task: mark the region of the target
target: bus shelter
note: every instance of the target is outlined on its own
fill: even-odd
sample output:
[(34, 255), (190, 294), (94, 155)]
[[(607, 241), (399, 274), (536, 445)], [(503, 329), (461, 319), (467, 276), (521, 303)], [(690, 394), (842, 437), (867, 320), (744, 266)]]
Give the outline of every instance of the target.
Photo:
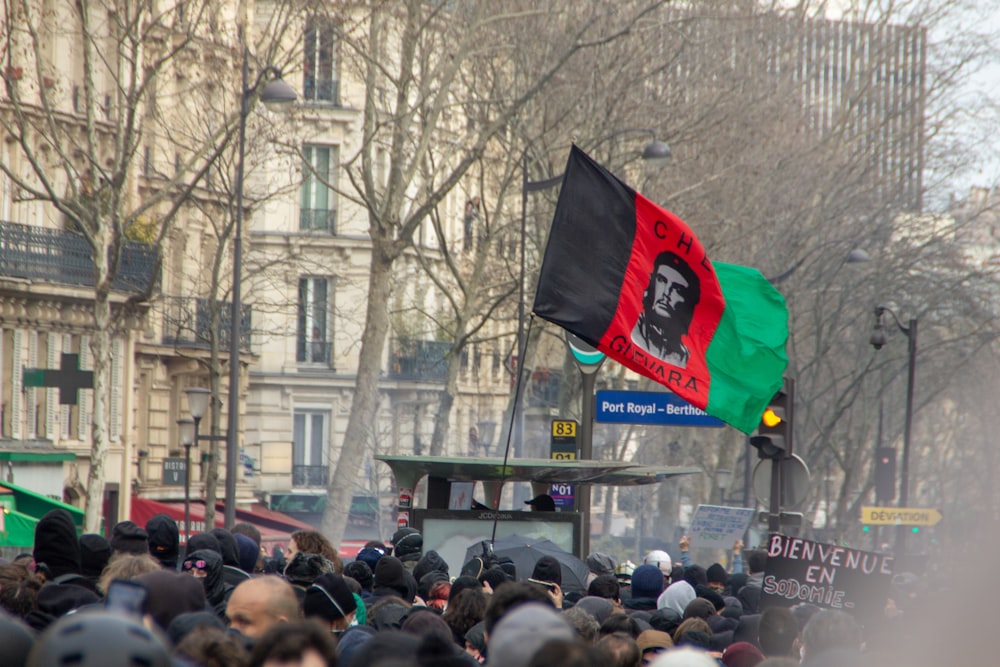
[[(580, 558), (585, 558), (585, 531), (589, 529), (589, 513), (584, 511), (536, 512), (499, 510), (498, 505), (503, 484), (511, 482), (531, 482), (534, 494), (549, 493), (553, 484), (629, 486), (655, 484), (680, 476), (703, 473), (699, 467), (647, 466), (629, 462), (596, 460), (510, 459), (483, 457), (430, 457), (377, 455), (374, 459), (387, 463), (393, 474), (398, 488), (397, 519), (399, 526), (412, 525), (423, 533), (425, 550), (435, 549), (456, 569), (462, 566), (449, 560), (449, 554), (462, 552), (456, 559), (464, 557), (464, 548), (478, 541), (512, 534), (544, 536)], [(452, 492), (454, 483), (482, 482), (485, 496), (477, 501), (474, 509), (471, 496), (464, 500)], [(414, 489), (426, 476), (427, 480), (425, 508), (416, 508), (413, 504)]]

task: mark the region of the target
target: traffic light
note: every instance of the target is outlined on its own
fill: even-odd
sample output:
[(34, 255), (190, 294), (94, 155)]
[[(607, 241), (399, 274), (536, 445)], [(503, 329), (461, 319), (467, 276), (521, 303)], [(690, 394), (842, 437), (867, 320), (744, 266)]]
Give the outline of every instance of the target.
[(751, 445), (758, 449), (758, 454), (761, 459), (771, 459), (786, 458), (791, 455), (792, 433), (792, 403), (790, 385), (790, 381), (786, 381), (786, 388), (775, 394), (762, 415), (757, 431), (757, 435), (750, 438)]
[(896, 449), (891, 447), (878, 447), (876, 452), (875, 484), (877, 501), (887, 503), (893, 501), (896, 495)]

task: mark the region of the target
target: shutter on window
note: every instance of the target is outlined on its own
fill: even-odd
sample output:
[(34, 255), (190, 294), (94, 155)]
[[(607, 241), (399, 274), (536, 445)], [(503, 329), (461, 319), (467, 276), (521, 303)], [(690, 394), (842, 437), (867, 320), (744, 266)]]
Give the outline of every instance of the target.
[(122, 433), (122, 407), (124, 372), (124, 341), (120, 338), (114, 338), (112, 345), (111, 376), (111, 384), (109, 414), (109, 437), (111, 442), (120, 442)]
[[(60, 417), (59, 421), (61, 429), (61, 439), (68, 440), (72, 437), (71, 426), (71, 422), (72, 406), (68, 405), (59, 405), (59, 409)], [(60, 347), (63, 353), (72, 353), (72, 334), (62, 334)]]
[[(45, 391), (45, 437), (54, 442), (58, 442), (60, 438), (59, 427), (59, 390), (55, 388), (50, 388)], [(47, 334), (47, 368), (60, 368), (62, 342), (61, 334), (51, 333)]]
[(23, 439), (23, 423), (24, 401), (23, 385), (24, 353), (22, 348), (24, 344), (24, 332), (16, 329), (12, 333), (12, 368), (11, 417), (11, 435), (13, 439)]
[[(39, 392), (48, 390), (32, 387), (26, 391), (26, 422), (25, 437), (28, 439), (34, 439), (38, 437), (37, 431), (38, 401)], [(28, 343), (27, 363), (29, 368), (39, 368), (38, 357), (38, 336), (37, 332), (33, 331), (27, 335)]]
[[(79, 391), (78, 400), (78, 431), (80, 440), (88, 440), (91, 432), (90, 425), (92, 411), (93, 389), (83, 389)], [(80, 342), (80, 349), (79, 353), (80, 363), (80, 369), (88, 370), (92, 370), (92, 354), (90, 348), (90, 336), (82, 336)]]

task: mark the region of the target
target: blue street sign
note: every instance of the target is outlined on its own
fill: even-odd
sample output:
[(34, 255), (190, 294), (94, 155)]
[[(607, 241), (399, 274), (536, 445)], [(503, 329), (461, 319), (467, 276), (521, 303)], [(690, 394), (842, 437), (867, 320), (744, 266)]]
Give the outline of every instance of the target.
[(663, 392), (638, 392), (601, 390), (596, 393), (596, 403), (595, 420), (600, 423), (622, 423), (706, 427), (720, 427), (724, 425), (722, 421), (693, 406), (673, 393)]

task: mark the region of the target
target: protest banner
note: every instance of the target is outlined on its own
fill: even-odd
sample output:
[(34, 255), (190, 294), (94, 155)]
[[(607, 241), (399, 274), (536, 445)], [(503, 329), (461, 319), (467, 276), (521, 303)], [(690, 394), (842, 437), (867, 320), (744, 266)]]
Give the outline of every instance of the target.
[(752, 518), (754, 510), (749, 508), (703, 505), (698, 506), (693, 514), (688, 532), (691, 547), (696, 547), (731, 549), (735, 540), (742, 538)]
[(773, 534), (768, 537), (767, 549), (768, 557), (765, 569), (760, 606), (791, 606), (806, 602), (825, 608), (841, 610), (856, 616), (859, 620), (872, 619), (882, 613), (889, 591), (893, 570), (892, 555), (870, 552), (781, 535)]

